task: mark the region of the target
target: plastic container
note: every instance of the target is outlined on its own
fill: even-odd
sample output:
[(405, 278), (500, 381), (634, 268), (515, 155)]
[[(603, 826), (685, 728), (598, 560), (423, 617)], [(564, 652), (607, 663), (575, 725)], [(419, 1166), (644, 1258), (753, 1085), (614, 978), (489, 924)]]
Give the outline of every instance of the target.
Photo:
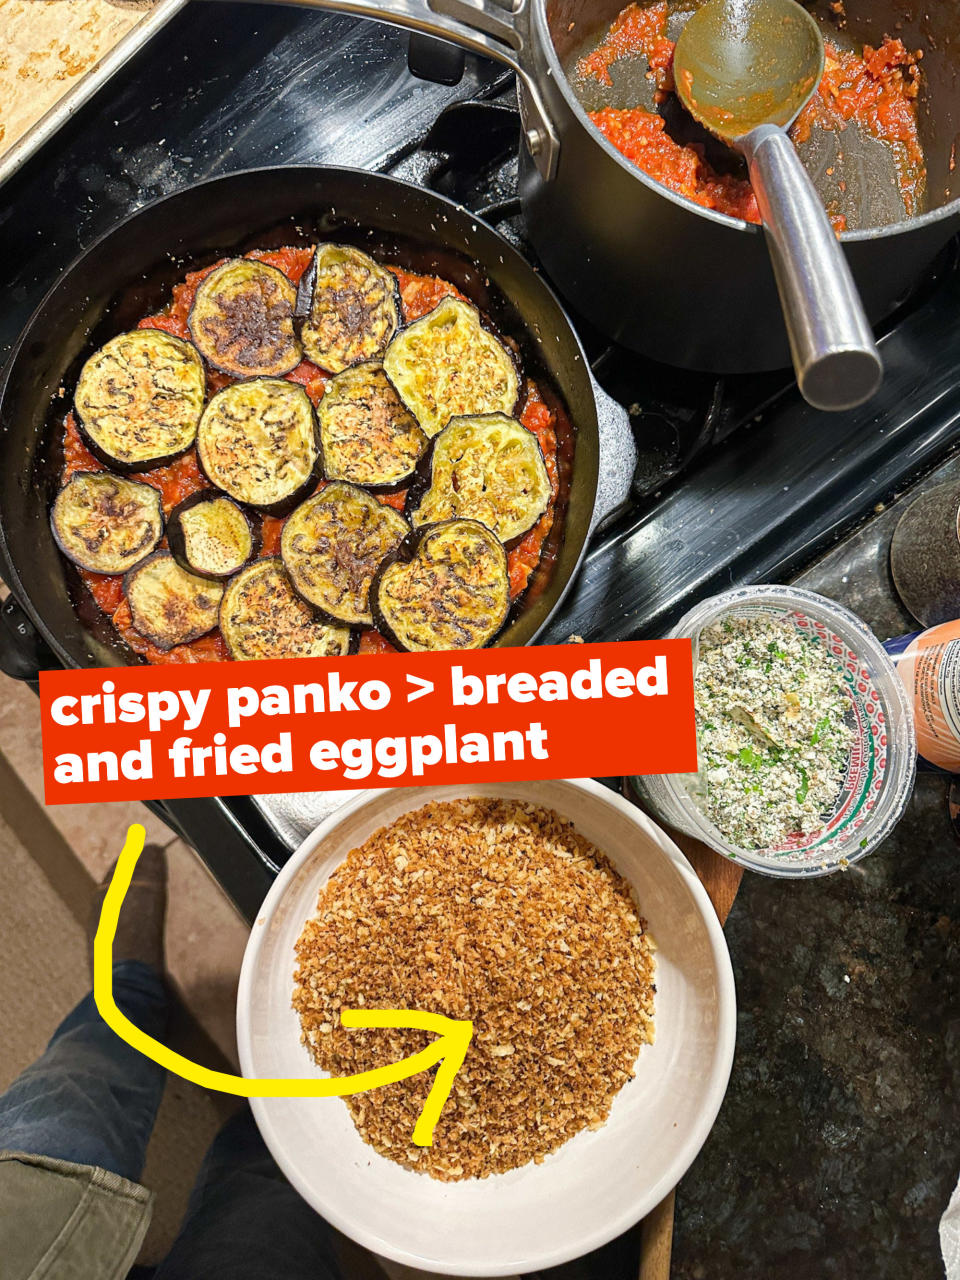
[(916, 768), (916, 738), (911, 704), (889, 656), (871, 631), (848, 609), (818, 594), (795, 587), (764, 585), (731, 590), (706, 600), (687, 613), (668, 635), (693, 639), (694, 671), (698, 662), (698, 639), (704, 627), (723, 617), (765, 614), (787, 619), (807, 636), (815, 635), (833, 652), (842, 668), (850, 696), (849, 723), (856, 735), (844, 783), (832, 814), (819, 831), (790, 838), (782, 847), (760, 850), (744, 850), (726, 841), (697, 802), (706, 785), (700, 774), (649, 775), (631, 780), (640, 798), (662, 820), (753, 870), (776, 876), (813, 877), (846, 868), (872, 851), (896, 827), (911, 794)]

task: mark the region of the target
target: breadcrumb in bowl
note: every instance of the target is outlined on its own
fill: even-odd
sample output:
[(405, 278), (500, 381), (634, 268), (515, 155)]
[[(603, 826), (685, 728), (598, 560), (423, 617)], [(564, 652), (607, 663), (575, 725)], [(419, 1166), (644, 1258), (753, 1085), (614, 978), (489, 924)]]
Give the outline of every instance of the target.
[(641, 1046), (653, 1040), (654, 948), (627, 883), (568, 819), (533, 803), (476, 798), (431, 803), (407, 813), (351, 851), (320, 892), (317, 916), (307, 922), (298, 942), (293, 1004), (300, 1016), (304, 1041), (318, 1065), (334, 1076), (354, 1074), (399, 1061), (425, 1048), (432, 1037), (420, 1031), (382, 1030), (360, 1035), (339, 1025), (341, 1007), (416, 1008), (474, 1022), (473, 1039), (428, 1148), (413, 1146), (411, 1134), (433, 1081), (429, 1072), (346, 1100), (359, 1134), (383, 1155), (442, 1180), (487, 1176), (542, 1159), (582, 1129), (605, 1123), (615, 1095), (632, 1076)]
[[(704, 1142), (724, 1093), (734, 1051), (735, 1003), (729, 957), (710, 901), (679, 849), (634, 806), (594, 781), (548, 781), (361, 793), (327, 819), (291, 858), (265, 901), (245, 956), (238, 1001), (238, 1046), (245, 1076), (286, 1077), (324, 1074), (301, 1038), (320, 1040), (336, 1073), (397, 1058), (423, 1045), (428, 1037), (340, 1028), (328, 993), (335, 969), (322, 957), (340, 955), (340, 1007), (374, 1006), (367, 964), (387, 996), (474, 1020), (475, 1036), (452, 1096), (438, 1121), (433, 1148), (414, 1148), (409, 1140), (419, 1106), (401, 1084), (354, 1100), (367, 1143), (342, 1099), (253, 1098), (253, 1111), (271, 1153), (301, 1195), (332, 1224), (372, 1251), (410, 1266), (455, 1275), (512, 1275), (555, 1265), (598, 1247), (648, 1213), (678, 1180)], [(432, 870), (428, 851), (390, 850), (378, 832), (404, 830), (420, 809), (440, 821), (471, 806), (499, 831), (512, 822), (513, 861), (487, 856), (488, 873), (442, 924), (420, 885)], [(408, 918), (421, 951), (397, 947), (391, 965), (386, 947), (347, 945), (366, 927), (379, 934), (376, 917), (341, 899), (349, 880), (359, 894), (359, 853), (363, 846), (390, 883), (391, 932)], [(543, 963), (545, 1010), (523, 1009), (528, 971), (510, 956), (524, 921), (550, 951)], [(580, 930), (586, 956), (598, 947), (611, 958), (636, 948), (631, 980), (613, 988), (578, 976)], [(541, 1128), (514, 1130), (499, 1111), (496, 1080), (527, 1082), (514, 1121), (539, 1099)], [(549, 875), (541, 899), (534, 895), (551, 859), (571, 864), (573, 878)], [(318, 906), (320, 897), (344, 909), (336, 939)], [(587, 1054), (578, 1087), (560, 1095), (559, 1080), (580, 1069), (577, 1051)], [(532, 924), (527, 909), (563, 893), (564, 909), (544, 909)], [(655, 982), (656, 1038), (652, 1041), (644, 992)], [(442, 872), (455, 885), (469, 873), (459, 857)], [(624, 1025), (615, 1027), (600, 1013), (608, 999)], [(650, 973), (649, 938), (656, 939), (656, 972)], [(297, 1010), (292, 1001), (295, 968), (301, 973)], [(599, 909), (585, 909), (586, 885)], [(483, 853), (478, 833), (471, 857)], [(530, 1070), (539, 1057), (541, 1081)], [(593, 986), (603, 998), (589, 1005)], [(560, 1026), (561, 1003), (570, 1013)]]

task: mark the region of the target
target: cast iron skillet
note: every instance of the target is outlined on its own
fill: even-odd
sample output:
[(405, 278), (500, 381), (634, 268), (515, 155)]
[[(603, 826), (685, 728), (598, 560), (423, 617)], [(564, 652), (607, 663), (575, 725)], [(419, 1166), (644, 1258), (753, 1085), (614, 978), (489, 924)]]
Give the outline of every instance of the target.
[(319, 238), (353, 242), (408, 269), (449, 278), (520, 345), (524, 365), (559, 412), (568, 414), (575, 430), (575, 450), (568, 478), (562, 537), (551, 574), (534, 574), (527, 599), (496, 643), (507, 645), (527, 644), (542, 629), (574, 577), (592, 528), (627, 497), (635, 455), (627, 414), (596, 387), (573, 329), (551, 290), (505, 239), (459, 206), (410, 184), (357, 170), (314, 167), (251, 170), (202, 183), (146, 206), (106, 234), (67, 269), (40, 305), (17, 342), (0, 384), (0, 572), (41, 636), (65, 666), (123, 665), (140, 661), (80, 590), (78, 576), (58, 552), (49, 529), (48, 510), (60, 482), (62, 419), (69, 409), (79, 367), (93, 348), (168, 301), (171, 287), (189, 270), (254, 247), (313, 243)]

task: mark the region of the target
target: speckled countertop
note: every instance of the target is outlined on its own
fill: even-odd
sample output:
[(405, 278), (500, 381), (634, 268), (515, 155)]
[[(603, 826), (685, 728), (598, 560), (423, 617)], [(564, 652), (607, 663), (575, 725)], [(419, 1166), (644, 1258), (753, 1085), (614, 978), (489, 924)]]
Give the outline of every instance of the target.
[[(785, 883), (747, 872), (725, 929), (737, 981), (739, 1008), (737, 1053), (727, 1098), (703, 1152), (679, 1188), (672, 1274), (675, 1280), (723, 1277), (853, 1280), (922, 1280), (943, 1275), (936, 1227), (960, 1173), (960, 849), (947, 817), (945, 776), (922, 772), (905, 817), (879, 851), (846, 873), (802, 883)], [(911, 494), (831, 552), (797, 581), (849, 605), (884, 639), (919, 628), (898, 603), (887, 566), (890, 536), (909, 499), (935, 483), (960, 478), (960, 460), (955, 458)]]

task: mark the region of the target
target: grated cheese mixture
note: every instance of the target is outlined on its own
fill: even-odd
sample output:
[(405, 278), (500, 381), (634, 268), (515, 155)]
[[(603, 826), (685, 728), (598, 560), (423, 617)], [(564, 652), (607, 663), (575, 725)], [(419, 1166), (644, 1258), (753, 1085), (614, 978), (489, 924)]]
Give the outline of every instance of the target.
[(788, 622), (768, 615), (721, 618), (701, 632), (698, 667), (695, 678), (695, 702), (700, 775), (706, 782), (706, 814), (728, 841), (746, 850), (777, 848), (794, 836), (815, 833), (830, 816), (843, 784), (854, 736), (845, 719), (851, 705), (840, 664), (815, 636), (805, 636)]

